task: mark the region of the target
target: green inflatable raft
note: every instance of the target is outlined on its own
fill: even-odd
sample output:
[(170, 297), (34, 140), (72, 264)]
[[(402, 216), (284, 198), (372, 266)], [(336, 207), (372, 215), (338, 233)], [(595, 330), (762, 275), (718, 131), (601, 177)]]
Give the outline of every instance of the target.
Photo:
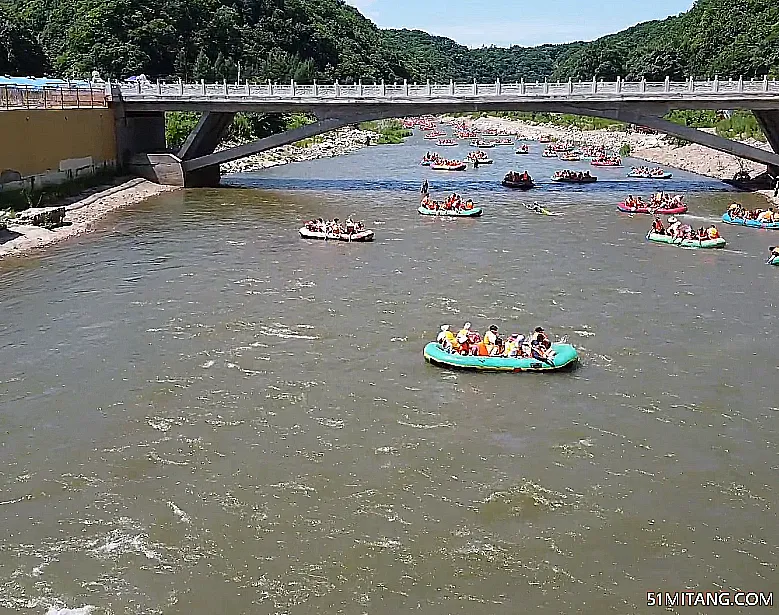
[(778, 266), (779, 266), (779, 256), (776, 256), (766, 262), (768, 263), (767, 264)]
[(424, 349), (424, 358), (433, 365), (455, 369), (463, 369), (487, 371), (521, 372), (530, 371), (536, 372), (551, 371), (556, 371), (573, 366), (578, 360), (577, 352), (573, 346), (569, 344), (556, 343), (551, 346), (556, 352), (554, 359), (549, 362), (543, 362), (533, 358), (515, 358), (472, 356), (446, 353), (437, 342), (429, 342)]
[(717, 248), (721, 248), (725, 246), (726, 242), (724, 238), (710, 239), (706, 240), (690, 239), (685, 239), (681, 240), (668, 235), (659, 234), (650, 232), (645, 236), (648, 240), (656, 242), (670, 244), (683, 247), (708, 249)]

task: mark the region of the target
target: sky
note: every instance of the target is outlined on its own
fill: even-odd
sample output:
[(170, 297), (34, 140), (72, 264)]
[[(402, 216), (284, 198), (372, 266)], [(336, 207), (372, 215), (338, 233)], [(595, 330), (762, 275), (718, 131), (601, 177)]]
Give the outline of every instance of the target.
[(621, 30), (644, 21), (663, 18), (688, 10), (692, 5), (692, 0), (561, 0), (543, 0), (531, 2), (524, 0), (346, 0), (380, 27), (419, 29), (436, 35), (445, 36), (469, 47), (488, 45), (506, 46), (515, 45), (531, 46), (546, 43), (560, 43), (592, 39)]

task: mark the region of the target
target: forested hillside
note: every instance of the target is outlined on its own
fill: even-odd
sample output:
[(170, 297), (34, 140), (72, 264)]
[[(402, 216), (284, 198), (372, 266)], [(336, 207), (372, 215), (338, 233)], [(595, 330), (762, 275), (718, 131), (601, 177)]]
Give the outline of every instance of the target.
[(324, 80), (346, 80), (352, 77), (399, 79), (410, 76), (402, 65), (400, 53), (389, 45), (379, 28), (341, 0), (14, 0), (17, 11), (31, 30), (35, 32), (51, 63), (54, 72), (61, 75), (85, 75), (96, 69), (104, 75), (116, 78), (143, 73), (153, 77), (179, 76), (189, 79), (236, 79), (240, 64), (243, 77), (281, 79), (295, 78), (304, 81), (317, 77)]
[(700, 0), (686, 13), (660, 21), (649, 22), (591, 42), (525, 47), (467, 49), (448, 38), (433, 36), (417, 30), (382, 30), (341, 0), (0, 0), (0, 73), (83, 76), (95, 69), (112, 78), (144, 73), (151, 77), (181, 77), (187, 79), (236, 79), (240, 67), (242, 76), (255, 79), (340, 80), (364, 79), (411, 80), (516, 80), (616, 78), (683, 78), (689, 75), (758, 78), (767, 73), (779, 77), (779, 3), (774, 0)]
[(779, 3), (774, 0), (698, 0), (689, 12), (662, 21), (648, 22), (589, 43), (570, 53), (557, 67), (553, 74), (560, 78), (588, 79), (594, 74), (607, 79), (619, 76), (634, 79), (644, 76), (650, 80), (661, 80), (667, 75), (678, 80), (691, 75), (698, 76), (761, 77), (765, 74), (779, 75)]

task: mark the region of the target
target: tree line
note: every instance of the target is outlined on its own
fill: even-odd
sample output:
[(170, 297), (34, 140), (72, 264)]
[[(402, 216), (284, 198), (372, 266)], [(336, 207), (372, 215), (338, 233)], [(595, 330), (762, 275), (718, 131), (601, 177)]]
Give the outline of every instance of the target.
[(96, 69), (105, 77), (120, 78), (143, 73), (150, 77), (217, 80), (261, 80), (309, 82), (314, 79), (347, 83), (358, 80), (463, 81), (521, 80), (613, 79), (683, 79), (689, 76), (756, 77), (779, 75), (779, 4), (774, 0), (697, 0), (688, 12), (663, 20), (644, 23), (594, 41), (532, 47), (484, 47), (471, 50), (450, 39), (415, 30), (382, 30), (342, 0), (0, 0), (0, 74), (86, 76)]
[[(105, 78), (119, 79), (144, 73), (151, 78), (216, 81), (227, 80), (330, 82), (352, 83), (358, 79), (393, 82), (456, 81), (520, 81), (614, 79), (682, 80), (688, 76), (746, 78), (779, 77), (779, 3), (774, 0), (697, 0), (689, 11), (663, 20), (647, 22), (593, 41), (554, 45), (468, 48), (451, 39), (416, 30), (382, 30), (343, 0), (0, 0), (0, 74), (70, 77), (88, 77), (95, 69)], [(301, 119), (289, 117), (271, 118), (248, 114), (238, 116), (229, 136), (238, 139), (267, 135)], [(760, 136), (752, 115), (738, 116), (723, 127), (716, 118), (695, 118), (689, 111), (670, 118), (691, 125), (717, 126), (718, 130)], [(181, 114), (173, 116), (168, 132), (176, 141), (189, 129), (196, 116)]]

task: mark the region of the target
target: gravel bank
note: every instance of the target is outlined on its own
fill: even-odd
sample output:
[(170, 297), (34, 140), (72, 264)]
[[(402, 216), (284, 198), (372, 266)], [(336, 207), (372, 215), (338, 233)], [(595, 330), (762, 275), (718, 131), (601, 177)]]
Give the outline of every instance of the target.
[[(618, 151), (622, 145), (629, 144), (631, 148), (631, 156), (665, 167), (671, 167), (718, 179), (730, 179), (741, 170), (749, 171), (753, 176), (764, 171), (764, 166), (732, 156), (704, 146), (693, 144), (678, 146), (669, 143), (665, 135), (652, 135), (605, 130), (583, 131), (578, 129), (542, 124), (537, 125), (521, 121), (490, 117), (485, 117), (471, 121), (472, 125), (479, 129), (492, 128), (511, 131), (536, 140), (540, 135), (551, 135), (560, 139), (571, 139), (609, 148)], [(745, 144), (764, 149), (769, 149), (768, 144), (748, 139)]]
[(0, 258), (17, 255), (22, 255), (74, 236), (94, 230), (95, 222), (101, 217), (114, 210), (136, 204), (152, 196), (177, 189), (175, 187), (159, 185), (142, 179), (133, 179), (119, 185), (108, 188), (65, 205), (66, 211), (65, 221), (69, 225), (51, 230), (36, 226), (9, 223), (7, 230), (0, 230)]
[[(306, 147), (300, 147), (294, 144), (283, 146), (221, 165), (221, 174), (226, 174), (250, 172), (291, 163), (345, 155), (368, 145), (369, 141), (374, 143), (378, 138), (377, 133), (350, 128), (342, 128), (319, 136), (306, 141), (310, 144)], [(227, 142), (218, 147), (219, 151), (233, 147), (240, 144)]]

